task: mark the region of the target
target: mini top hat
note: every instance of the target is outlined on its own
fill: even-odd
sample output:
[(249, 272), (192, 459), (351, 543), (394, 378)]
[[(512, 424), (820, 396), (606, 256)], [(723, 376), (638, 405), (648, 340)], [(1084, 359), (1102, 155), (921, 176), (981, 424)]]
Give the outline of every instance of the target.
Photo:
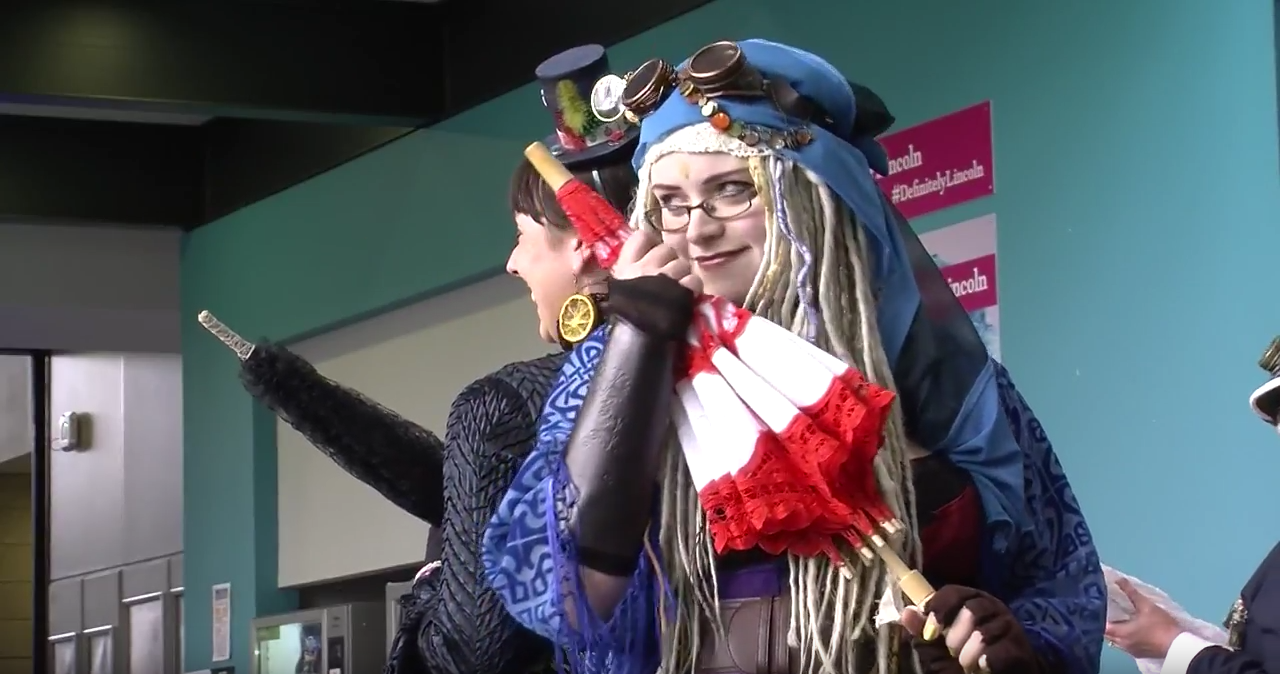
[(605, 163), (614, 158), (620, 163), (628, 161), (639, 135), (639, 127), (620, 117), (606, 122), (593, 112), (592, 97), (610, 96), (609, 85), (617, 77), (611, 74), (605, 48), (599, 45), (586, 45), (573, 48), (551, 57), (537, 67), (536, 76), (540, 82), (544, 104), (552, 114), (555, 122), (555, 133), (543, 142), (560, 161), (573, 171), (589, 164)]
[(1269, 380), (1253, 392), (1250, 398), (1250, 405), (1259, 416), (1270, 424), (1280, 426), (1280, 337), (1275, 337), (1259, 361), (1259, 365), (1272, 376)]

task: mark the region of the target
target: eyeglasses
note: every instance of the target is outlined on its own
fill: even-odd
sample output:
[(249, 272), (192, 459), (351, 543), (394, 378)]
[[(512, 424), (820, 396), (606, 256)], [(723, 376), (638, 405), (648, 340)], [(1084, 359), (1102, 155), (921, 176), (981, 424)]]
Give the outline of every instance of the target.
[(678, 233), (687, 229), (691, 221), (692, 211), (701, 210), (709, 217), (718, 221), (725, 221), (739, 216), (750, 210), (757, 195), (755, 189), (742, 192), (720, 194), (693, 205), (677, 204), (668, 204), (656, 206), (645, 211), (646, 218), (650, 225), (661, 231), (669, 233)]

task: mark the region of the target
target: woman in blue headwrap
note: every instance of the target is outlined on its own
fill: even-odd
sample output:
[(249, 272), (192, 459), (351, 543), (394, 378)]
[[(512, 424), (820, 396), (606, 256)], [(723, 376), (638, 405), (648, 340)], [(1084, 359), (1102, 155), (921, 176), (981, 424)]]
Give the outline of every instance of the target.
[[(642, 123), (635, 160), (640, 182), (632, 223), (638, 230), (621, 255), (610, 290), (611, 319), (570, 354), (541, 419), (538, 444), (485, 534), (485, 566), (493, 587), (516, 618), (561, 646), (572, 672), (621, 674), (716, 672), (948, 673), (982, 669), (999, 674), (1097, 674), (1105, 609), (1105, 583), (1087, 525), (1043, 430), (1003, 368), (988, 356), (976, 332), (917, 238), (873, 183), (871, 171), (887, 172), (884, 153), (873, 138), (893, 121), (877, 98), (810, 53), (761, 40), (707, 46), (678, 68), (656, 59), (641, 66), (620, 86), (596, 88), (621, 91), (619, 111)], [(875, 482), (905, 530), (887, 542), (939, 589), (922, 607), (911, 607), (896, 621), (894, 578), (878, 559), (850, 571), (822, 557), (771, 558), (757, 550), (717, 556), (680, 443), (670, 439), (674, 368), (690, 319), (693, 295), (679, 286), (677, 259), (687, 264), (706, 290), (802, 336), (898, 395), (875, 461)]]

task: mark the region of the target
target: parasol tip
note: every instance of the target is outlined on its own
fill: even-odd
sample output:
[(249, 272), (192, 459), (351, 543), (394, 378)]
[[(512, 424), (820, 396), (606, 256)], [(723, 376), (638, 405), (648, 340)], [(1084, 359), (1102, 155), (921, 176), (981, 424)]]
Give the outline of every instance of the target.
[(242, 337), (218, 319), (210, 311), (203, 310), (197, 315), (197, 320), (201, 325), (235, 353), (239, 360), (246, 361), (253, 353), (255, 345)]
[(531, 164), (554, 191), (558, 190), (573, 179), (573, 175), (551, 152), (542, 142), (534, 142), (525, 149), (524, 154)]

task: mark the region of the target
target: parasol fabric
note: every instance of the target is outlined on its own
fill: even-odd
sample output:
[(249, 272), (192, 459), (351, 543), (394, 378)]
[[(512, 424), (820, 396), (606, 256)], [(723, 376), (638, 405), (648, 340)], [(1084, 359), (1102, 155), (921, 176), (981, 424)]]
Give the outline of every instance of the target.
[(770, 554), (826, 555), (841, 562), (839, 542), (861, 549), (865, 540), (896, 529), (896, 520), (881, 497), (874, 479), (873, 464), (894, 397), (892, 393), (865, 380), (860, 373), (794, 334), (720, 298), (705, 297), (699, 305), (683, 374), (677, 385), (676, 429), (718, 553), (759, 547)]
[(610, 269), (616, 262), (621, 248), (631, 231), (624, 218), (609, 202), (580, 180), (572, 179), (556, 190), (557, 202), (575, 227), (580, 239), (590, 248), (593, 256), (603, 269)]

